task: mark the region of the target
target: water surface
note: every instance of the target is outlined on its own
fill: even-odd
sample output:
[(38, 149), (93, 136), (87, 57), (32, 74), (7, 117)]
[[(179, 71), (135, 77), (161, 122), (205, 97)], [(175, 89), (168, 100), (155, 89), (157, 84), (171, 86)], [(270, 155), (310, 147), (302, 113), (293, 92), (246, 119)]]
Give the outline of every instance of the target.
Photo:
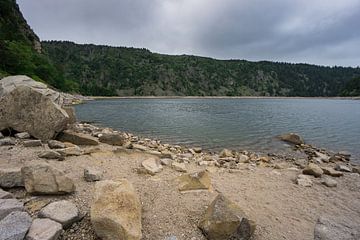
[(77, 106), (76, 110), (79, 120), (93, 122), (120, 130), (134, 133), (141, 136), (160, 139), (164, 142), (189, 146), (199, 146), (211, 150), (217, 150), (222, 148), (245, 149), (259, 151), (271, 151), (284, 148), (284, 144), (274, 138), (277, 135), (288, 132), (295, 132), (301, 134), (308, 143), (335, 151), (344, 150), (350, 151), (357, 159), (360, 155), (360, 101), (350, 100), (320, 99), (108, 99), (92, 101)]

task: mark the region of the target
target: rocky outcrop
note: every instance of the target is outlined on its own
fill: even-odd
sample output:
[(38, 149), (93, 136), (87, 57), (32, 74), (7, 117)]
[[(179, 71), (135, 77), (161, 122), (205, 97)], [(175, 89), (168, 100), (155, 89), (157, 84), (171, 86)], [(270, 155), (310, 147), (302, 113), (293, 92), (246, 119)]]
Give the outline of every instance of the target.
[(53, 220), (61, 224), (63, 227), (65, 229), (69, 227), (75, 222), (79, 220), (79, 211), (75, 204), (71, 202), (66, 200), (61, 200), (63, 201), (59, 201), (51, 203), (45, 207), (39, 212), (38, 216), (41, 218), (48, 218)]
[(303, 144), (304, 144), (304, 140), (303, 139), (300, 135), (293, 133), (288, 133), (286, 134), (280, 135), (279, 138), (283, 141), (298, 145)]
[(207, 209), (205, 214), (199, 225), (205, 236), (210, 240), (249, 240), (255, 230), (255, 223), (248, 218), (238, 205), (228, 199), (223, 195), (219, 194), (213, 201)]
[(89, 136), (85, 134), (79, 133), (69, 130), (64, 130), (57, 138), (57, 139), (63, 142), (68, 142), (72, 143), (76, 145), (98, 145), (99, 143), (97, 139), (93, 137)]
[(62, 231), (62, 225), (59, 223), (50, 219), (46, 218), (40, 219), (38, 218), (33, 221), (26, 237), (26, 240), (57, 240), (59, 237)]
[[(19, 86), (15, 87), (12, 86), (5, 88), (0, 96), (0, 104), (1, 108), (0, 113), (0, 130), (11, 128), (19, 132), (27, 132), (34, 137), (43, 140), (48, 140), (54, 137), (55, 135), (64, 130), (68, 122), (69, 118), (68, 114), (58, 105), (46, 95), (28, 86)], [(4, 85), (4, 79), (0, 81), (0, 85)]]
[(68, 177), (61, 171), (54, 168), (46, 164), (40, 163), (42, 164), (31, 164), (27, 166), (24, 166), (21, 170), (23, 176), (25, 187), (27, 192), (34, 194), (62, 194), (71, 193), (75, 191), (75, 186), (72, 180)]
[(186, 174), (179, 177), (180, 182), (179, 189), (180, 191), (199, 190), (208, 190), (211, 186), (211, 179), (207, 171), (201, 171), (199, 172), (192, 173), (190, 174)]
[(104, 240), (122, 239), (125, 240), (140, 240), (142, 236), (141, 231), (141, 206), (139, 198), (132, 185), (132, 184), (125, 179), (117, 181), (101, 181), (96, 183), (95, 188), (95, 197), (94, 202), (91, 207), (91, 221), (97, 236)]

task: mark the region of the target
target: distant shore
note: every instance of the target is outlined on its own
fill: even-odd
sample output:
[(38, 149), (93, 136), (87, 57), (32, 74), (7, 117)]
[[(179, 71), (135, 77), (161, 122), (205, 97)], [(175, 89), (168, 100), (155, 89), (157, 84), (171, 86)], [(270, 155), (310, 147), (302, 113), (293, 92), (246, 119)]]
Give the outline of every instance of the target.
[(87, 97), (95, 100), (104, 99), (325, 99), (346, 100), (360, 100), (360, 97), (293, 97), (271, 96), (87, 96)]

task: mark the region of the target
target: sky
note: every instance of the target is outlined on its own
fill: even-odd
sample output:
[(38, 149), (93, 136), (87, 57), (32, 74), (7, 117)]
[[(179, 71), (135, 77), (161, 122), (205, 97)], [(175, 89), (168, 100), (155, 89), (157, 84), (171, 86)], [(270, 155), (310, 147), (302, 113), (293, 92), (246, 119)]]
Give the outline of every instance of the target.
[(116, 46), (146, 48), (154, 52), (169, 54), (184, 54), (205, 56), (221, 59), (244, 59), (254, 61), (266, 60), (281, 62), (306, 63), (331, 66), (360, 66), (360, 0), (176, 0), (17, 0), (23, 14), (32, 28), (42, 40), (67, 40), (79, 43), (89, 43)]

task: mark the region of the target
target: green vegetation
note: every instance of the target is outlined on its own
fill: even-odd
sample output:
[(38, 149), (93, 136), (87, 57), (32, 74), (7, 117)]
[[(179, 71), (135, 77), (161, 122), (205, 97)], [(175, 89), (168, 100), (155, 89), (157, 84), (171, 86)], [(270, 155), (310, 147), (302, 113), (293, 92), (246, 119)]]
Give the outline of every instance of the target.
[(70, 42), (51, 41), (41, 43), (50, 58), (59, 70), (63, 72), (66, 79), (71, 79), (79, 84), (79, 89), (81, 93), (88, 95), (151, 95), (160, 96), (164, 95), (227, 96), (255, 95), (262, 96), (336, 96), (349, 80), (360, 75), (360, 68), (327, 67), (304, 64), (297, 64), (266, 62), (251, 62), (243, 60), (221, 60), (187, 55), (175, 56), (152, 53), (148, 50), (131, 48), (102, 46), (87, 44), (81, 45)]
[(89, 44), (81, 45), (70, 42), (53, 41), (40, 43), (39, 39), (27, 24), (20, 11), (15, 0), (0, 0), (0, 78), (8, 75), (25, 74), (39, 81), (43, 81), (63, 91), (76, 92), (86, 95), (100, 95), (107, 96), (118, 95), (123, 96), (136, 95), (140, 96), (149, 95), (161, 96), (172, 95), (215, 96), (241, 96), (245, 95), (262, 96), (320, 96), (359, 95), (359, 84), (360, 68), (327, 67), (304, 64), (277, 63), (264, 61), (260, 62), (251, 62), (243, 60), (221, 60), (187, 55), (175, 56), (153, 53), (146, 49), (141, 49), (120, 47), (98, 46)]
[(341, 93), (342, 96), (360, 96), (360, 77), (356, 77), (358, 78), (353, 78), (353, 79), (347, 82), (344, 88)]

